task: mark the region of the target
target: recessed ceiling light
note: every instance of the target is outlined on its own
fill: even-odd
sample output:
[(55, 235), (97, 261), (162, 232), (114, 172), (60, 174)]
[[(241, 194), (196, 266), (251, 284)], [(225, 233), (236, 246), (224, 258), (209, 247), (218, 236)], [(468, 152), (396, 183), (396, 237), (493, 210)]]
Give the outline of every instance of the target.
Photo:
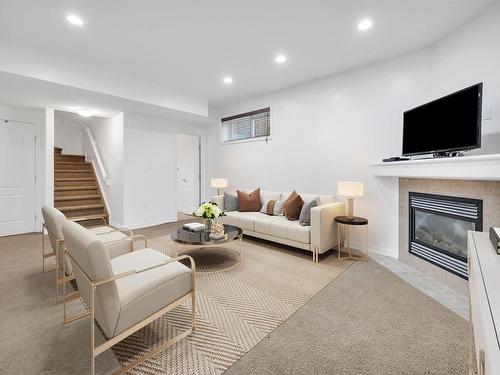
[(369, 29), (373, 26), (373, 21), (370, 19), (362, 19), (358, 24), (358, 29), (362, 31), (365, 31)]
[(84, 117), (91, 117), (94, 113), (94, 111), (90, 109), (84, 108), (80, 108), (75, 111), (81, 116)]
[(223, 78), (223, 82), (226, 84), (230, 84), (234, 81), (233, 80), (230, 76), (227, 76)]
[(287, 61), (287, 57), (285, 55), (281, 54), (275, 57), (275, 61), (280, 64), (285, 63)]
[(67, 14), (66, 20), (73, 25), (78, 26), (83, 26), (84, 23), (82, 18), (75, 14), (69, 14), (68, 16)]

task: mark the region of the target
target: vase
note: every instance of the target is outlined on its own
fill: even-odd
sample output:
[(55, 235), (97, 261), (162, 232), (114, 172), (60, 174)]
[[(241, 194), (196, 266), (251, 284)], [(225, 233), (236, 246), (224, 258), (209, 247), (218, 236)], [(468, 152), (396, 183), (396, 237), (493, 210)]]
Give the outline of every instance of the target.
[(213, 219), (207, 218), (204, 220), (205, 228), (205, 232), (209, 232), (210, 234), (211, 230), (213, 221)]

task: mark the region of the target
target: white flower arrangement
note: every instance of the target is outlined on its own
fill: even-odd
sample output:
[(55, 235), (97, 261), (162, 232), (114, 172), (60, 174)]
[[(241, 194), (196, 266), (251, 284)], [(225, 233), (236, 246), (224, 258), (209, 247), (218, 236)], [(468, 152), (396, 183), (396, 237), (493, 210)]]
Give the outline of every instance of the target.
[(202, 217), (205, 219), (214, 219), (218, 217), (222, 217), (225, 216), (225, 212), (220, 209), (215, 202), (203, 202), (193, 214), (194, 216), (198, 217)]

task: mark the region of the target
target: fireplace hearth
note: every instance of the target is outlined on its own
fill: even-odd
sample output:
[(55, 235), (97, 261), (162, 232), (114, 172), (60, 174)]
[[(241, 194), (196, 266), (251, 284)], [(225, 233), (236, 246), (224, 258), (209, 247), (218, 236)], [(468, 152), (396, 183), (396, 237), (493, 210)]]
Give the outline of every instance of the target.
[(482, 200), (459, 197), (409, 192), (409, 253), (425, 260), (467, 280), (468, 278), (467, 255), (467, 230), (482, 231)]

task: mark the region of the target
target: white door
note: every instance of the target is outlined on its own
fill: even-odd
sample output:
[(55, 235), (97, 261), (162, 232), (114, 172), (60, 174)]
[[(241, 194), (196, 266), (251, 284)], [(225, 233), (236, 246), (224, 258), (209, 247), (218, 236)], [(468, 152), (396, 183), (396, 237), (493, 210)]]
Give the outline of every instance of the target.
[(32, 124), (0, 119), (0, 236), (10, 235), (35, 231), (36, 197), (36, 186), (35, 175), (36, 171), (35, 136), (35, 125)]
[(200, 202), (200, 138), (196, 136), (177, 134), (177, 173), (178, 195), (178, 208), (180, 212), (191, 214), (196, 210)]

